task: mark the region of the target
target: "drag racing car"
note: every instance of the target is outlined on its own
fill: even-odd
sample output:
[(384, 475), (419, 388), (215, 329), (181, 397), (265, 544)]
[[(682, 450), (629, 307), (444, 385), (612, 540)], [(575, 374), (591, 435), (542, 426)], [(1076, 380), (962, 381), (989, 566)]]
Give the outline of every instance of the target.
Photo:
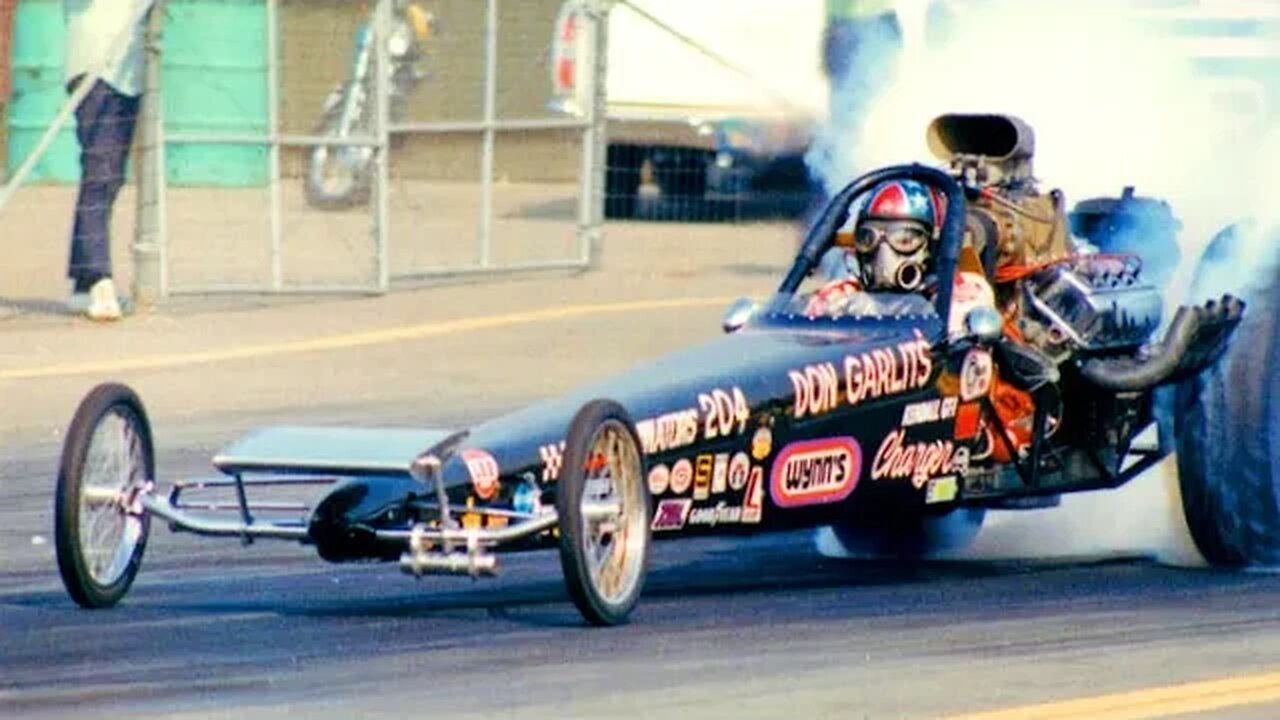
[[(270, 537), (311, 545), (325, 561), (393, 561), (407, 574), (491, 575), (502, 552), (557, 548), (569, 596), (588, 622), (605, 626), (625, 622), (640, 597), (652, 539), (832, 526), (841, 538), (904, 556), (919, 552), (932, 524), (962, 515), (977, 524), (988, 508), (1044, 507), (1063, 493), (1120, 486), (1178, 447), (1186, 515), (1204, 555), (1215, 564), (1238, 565), (1275, 559), (1280, 505), (1270, 471), (1272, 411), (1243, 404), (1269, 390), (1276, 380), (1221, 359), (1245, 314), (1243, 302), (1231, 296), (1179, 308), (1163, 333), (1161, 293), (1142, 279), (1141, 258), (1086, 245), (1070, 234), (1060, 193), (1040, 193), (1030, 175), (1032, 135), (1024, 123), (1004, 116), (944, 116), (929, 131), (946, 167), (910, 165), (882, 168), (854, 181), (828, 203), (771, 298), (734, 303), (725, 315), (722, 335), (579, 390), (464, 429), (272, 427), (252, 431), (213, 456), (219, 477), (176, 480), (163, 489), (156, 476), (151, 428), (139, 396), (121, 384), (101, 384), (82, 400), (66, 436), (57, 483), (55, 532), (58, 567), (71, 598), (84, 607), (111, 607), (125, 596), (139, 569), (153, 518), (178, 531), (252, 541)], [(938, 213), (928, 268), (910, 277), (912, 301), (814, 310), (822, 258), (839, 250), (850, 218), (867, 213), (867, 196), (885, 188), (928, 187)], [(1146, 445), (1137, 439), (1155, 423), (1158, 389), (1176, 389), (1175, 430)], [(992, 302), (972, 305), (963, 275), (978, 275), (990, 285)], [(1251, 330), (1250, 343), (1270, 353), (1277, 337), (1270, 321)], [(1232, 456), (1232, 444), (1267, 456), (1254, 460)], [(1236, 430), (1229, 420), (1246, 411), (1255, 422)]]

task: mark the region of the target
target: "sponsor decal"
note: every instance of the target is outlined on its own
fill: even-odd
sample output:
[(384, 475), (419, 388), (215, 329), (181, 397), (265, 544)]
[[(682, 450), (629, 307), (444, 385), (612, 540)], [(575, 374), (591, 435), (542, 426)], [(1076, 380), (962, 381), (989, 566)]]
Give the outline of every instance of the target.
[(763, 469), (759, 466), (755, 466), (750, 469), (741, 516), (741, 522), (745, 524), (758, 524), (762, 520), (764, 492)]
[(702, 507), (693, 509), (688, 518), (688, 525), (693, 526), (706, 526), (713, 527), (719, 524), (738, 524), (741, 520), (742, 508), (737, 506), (729, 506), (725, 501), (720, 501), (714, 506)]
[(974, 400), (989, 393), (993, 377), (993, 369), (992, 356), (988, 351), (979, 349), (972, 349), (966, 355), (962, 363), (960, 374), (960, 398), (964, 401)]
[(729, 464), (727, 481), (729, 489), (736, 492), (744, 489), (747, 483), (750, 470), (750, 462), (746, 453), (738, 452), (733, 457)]
[(970, 455), (968, 447), (955, 445), (951, 440), (939, 440), (905, 443), (905, 430), (897, 429), (890, 433), (884, 440), (874, 456), (871, 468), (871, 479), (910, 479), (915, 488), (922, 488), (930, 478), (950, 473), (963, 474), (968, 470)]
[(636, 422), (636, 430), (646, 454), (655, 454), (685, 448), (697, 442), (700, 432), (706, 441), (743, 433), (750, 416), (749, 404), (742, 390), (738, 386), (727, 389), (715, 389), (697, 395), (698, 406), (676, 411)]
[(751, 446), (751, 456), (758, 461), (762, 461), (768, 457), (771, 453), (773, 448), (773, 437), (771, 429), (767, 427), (759, 427), (753, 435)]
[(925, 495), (925, 504), (952, 502), (958, 495), (958, 484), (957, 477), (952, 475), (929, 479)]
[(466, 449), (461, 452), (460, 456), (464, 462), (471, 477), (474, 493), (476, 497), (482, 500), (491, 500), (496, 496), (499, 489), (499, 481), (500, 473), (498, 464), (491, 454), (483, 450), (475, 449)]
[(642, 420), (636, 423), (636, 430), (645, 454), (653, 454), (683, 448), (693, 444), (697, 439), (700, 421), (698, 409), (690, 408), (685, 410), (664, 414), (651, 419)]
[(687, 492), (692, 484), (693, 480), (693, 470), (692, 465), (688, 459), (680, 459), (672, 467), (670, 479), (670, 490), (672, 494), (681, 495)]
[(851, 436), (792, 443), (784, 448), (774, 462), (769, 490), (774, 503), (782, 508), (838, 502), (848, 497), (856, 486), (862, 467), (861, 448)]
[(658, 464), (650, 470), (647, 479), (649, 491), (652, 496), (657, 496), (666, 492), (669, 486), (670, 476), (670, 470), (665, 464)]
[(954, 435), (957, 440), (969, 440), (976, 437), (980, 430), (980, 423), (981, 413), (980, 404), (976, 402), (960, 404), (956, 414)]
[(562, 442), (543, 445), (539, 447), (539, 454), (543, 464), (542, 481), (553, 481), (558, 479), (563, 462), (563, 454), (566, 442)]
[(687, 522), (692, 504), (692, 500), (687, 498), (666, 499), (659, 502), (656, 507), (653, 520), (651, 524), (651, 531), (668, 531), (682, 529)]
[(726, 453), (715, 454), (715, 462), (712, 476), (711, 489), (711, 494), (721, 494), (725, 492), (727, 488), (727, 479), (729, 464), (729, 455)]
[(699, 393), (698, 402), (704, 418), (704, 439), (709, 440), (743, 433), (750, 416), (750, 409), (744, 393), (738, 386), (727, 390), (715, 389), (708, 393)]
[(706, 499), (710, 496), (711, 482), (715, 462), (713, 455), (700, 455), (695, 458), (694, 471), (693, 498), (697, 500)]
[(953, 397), (944, 397), (907, 404), (904, 408), (900, 427), (908, 427), (932, 423), (951, 418), (955, 415), (958, 403), (957, 399)]
[(832, 362), (809, 365), (801, 369), (788, 372), (794, 394), (792, 413), (795, 419), (823, 415), (844, 405), (853, 406), (866, 401), (895, 395), (923, 387), (928, 384), (933, 368), (930, 344), (919, 330), (914, 330), (916, 339), (854, 355), (845, 356), (841, 368)]

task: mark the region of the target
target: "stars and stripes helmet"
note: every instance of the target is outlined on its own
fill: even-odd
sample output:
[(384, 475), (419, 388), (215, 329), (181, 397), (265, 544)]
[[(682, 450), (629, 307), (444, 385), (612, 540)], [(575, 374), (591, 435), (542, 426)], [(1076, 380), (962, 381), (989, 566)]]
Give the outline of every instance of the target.
[(862, 284), (865, 289), (904, 292), (917, 291), (927, 283), (932, 272), (931, 249), (943, 219), (943, 197), (933, 189), (920, 182), (909, 180), (890, 180), (873, 187), (859, 211), (852, 244), (858, 259)]
[(892, 180), (880, 184), (873, 188), (861, 212), (859, 219), (894, 220), (912, 220), (923, 224), (931, 235), (942, 224), (945, 200), (936, 190), (917, 181), (911, 180)]

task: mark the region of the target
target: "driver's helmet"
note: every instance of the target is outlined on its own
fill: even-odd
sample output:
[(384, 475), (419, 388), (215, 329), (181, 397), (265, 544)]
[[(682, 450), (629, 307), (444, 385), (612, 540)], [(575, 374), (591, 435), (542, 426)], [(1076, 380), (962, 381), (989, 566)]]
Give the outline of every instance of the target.
[(873, 188), (862, 206), (850, 241), (857, 257), (861, 282), (865, 290), (907, 292), (921, 289), (932, 272), (931, 249), (937, 228), (941, 225), (944, 199), (929, 186), (914, 180), (894, 180), (881, 183)]

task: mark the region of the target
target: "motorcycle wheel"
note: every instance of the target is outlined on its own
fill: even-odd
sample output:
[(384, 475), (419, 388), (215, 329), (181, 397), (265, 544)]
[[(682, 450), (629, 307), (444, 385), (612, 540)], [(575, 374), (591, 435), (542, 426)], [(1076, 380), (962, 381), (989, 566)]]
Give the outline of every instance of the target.
[(1206, 291), (1226, 274), (1236, 275), (1242, 267), (1256, 268), (1250, 280), (1237, 276), (1233, 284), (1245, 286), (1237, 293), (1247, 304), (1245, 314), (1226, 353), (1214, 366), (1177, 386), (1172, 410), (1183, 513), (1196, 546), (1209, 564), (1229, 567), (1272, 566), (1280, 562), (1280, 277), (1280, 263), (1260, 264), (1257, 248), (1270, 248), (1280, 241), (1280, 228), (1272, 228), (1261, 243), (1244, 243), (1241, 227), (1221, 232), (1206, 250), (1197, 268), (1194, 286)]
[(560, 559), (568, 593), (583, 617), (594, 626), (610, 626), (624, 623), (640, 597), (646, 572), (650, 534), (650, 500), (644, 476), (643, 454), (634, 428), (623, 408), (613, 401), (597, 400), (585, 404), (570, 424), (557, 491), (556, 505), (559, 518)]
[[(310, 151), (304, 179), (304, 190), (308, 204), (315, 208), (325, 210), (343, 210), (362, 205), (368, 201), (371, 189), (370, 159), (361, 158), (357, 163), (347, 162), (343, 155), (359, 152), (359, 148), (330, 145), (318, 145)], [(326, 117), (319, 133), (327, 137), (339, 137), (340, 115), (335, 112)], [(352, 129), (361, 132), (359, 126)]]

